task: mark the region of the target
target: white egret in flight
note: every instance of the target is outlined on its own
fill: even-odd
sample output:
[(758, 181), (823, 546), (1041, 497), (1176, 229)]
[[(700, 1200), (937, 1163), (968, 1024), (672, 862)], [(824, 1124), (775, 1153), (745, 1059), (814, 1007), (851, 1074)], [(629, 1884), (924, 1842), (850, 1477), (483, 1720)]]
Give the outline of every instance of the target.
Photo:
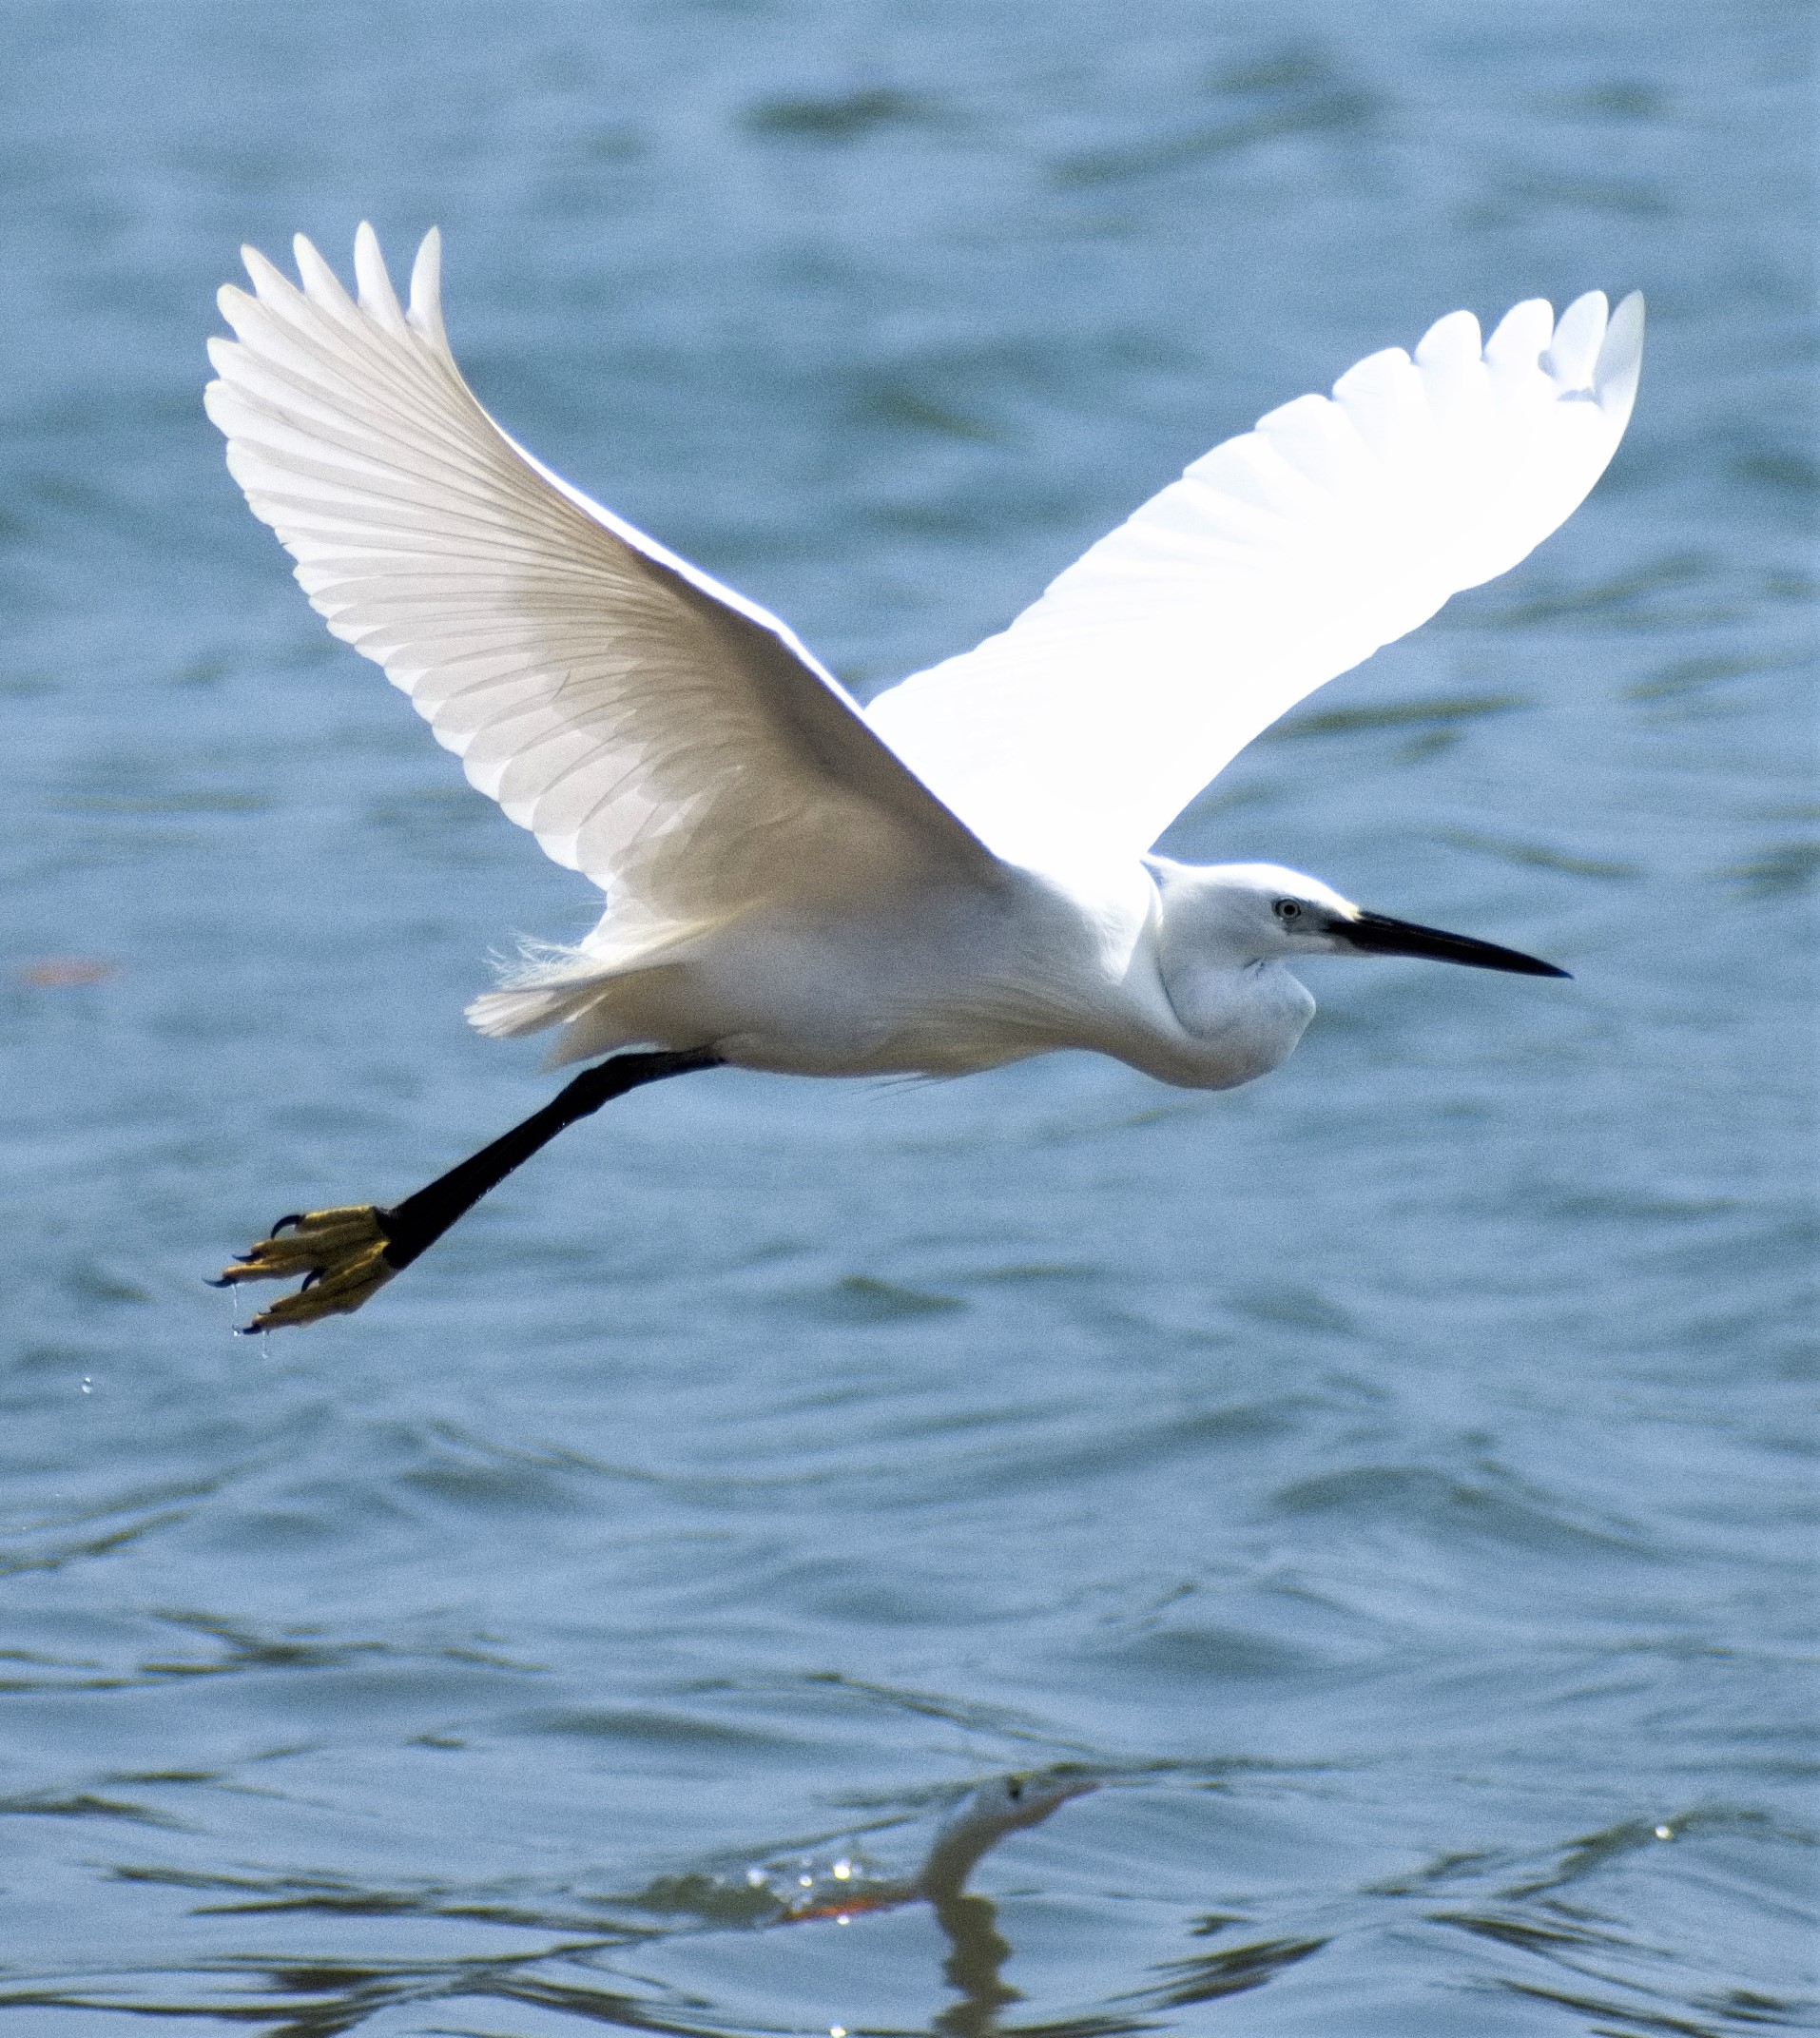
[(1584, 499), (1624, 432), (1639, 371), (1643, 303), (1583, 295), (1557, 321), (1545, 301), (1518, 303), (1485, 341), (1466, 311), (1440, 320), (1414, 351), (1384, 350), (1205, 456), (1064, 573), (1002, 632), (860, 705), (783, 623), (586, 497), (505, 435), (474, 398), (450, 354), (439, 307), (437, 235), (425, 238), (401, 308), (370, 226), (356, 236), (357, 301), (300, 237), (298, 287), (248, 248), (255, 296), (225, 287), (206, 403), (250, 506), (295, 556), (297, 577), (332, 631), (384, 668), (480, 790), (608, 896), (600, 925), (573, 948), (543, 954), (469, 1007), (473, 1023), (495, 1038), (558, 1028), (554, 1061), (597, 1060), (541, 1112), (402, 1203), (319, 1211), (286, 1220), (224, 1272), (223, 1282), (305, 1275), (249, 1330), (350, 1311), (562, 1128), (640, 1083), (723, 1064), (807, 1075), (960, 1074), (1058, 1049), (1094, 1049), (1172, 1085), (1218, 1090), (1261, 1077), (1289, 1055), (1315, 1008), (1290, 965), (1320, 955), (1409, 955), (1545, 977), (1565, 974), (1525, 955), (1360, 909), (1324, 883), (1271, 864), (1186, 866), (1151, 851), (1166, 825), (1244, 746), (1314, 689), (1430, 617), (1451, 594), (1512, 569)]

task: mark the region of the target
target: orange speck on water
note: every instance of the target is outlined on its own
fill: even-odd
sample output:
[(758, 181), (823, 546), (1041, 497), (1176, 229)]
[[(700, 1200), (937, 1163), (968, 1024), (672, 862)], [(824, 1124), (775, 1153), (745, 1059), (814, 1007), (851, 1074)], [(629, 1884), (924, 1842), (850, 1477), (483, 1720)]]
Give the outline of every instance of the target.
[(790, 1908), (784, 1915), (784, 1922), (835, 1921), (844, 1924), (853, 1914), (897, 1907), (909, 1899), (906, 1892), (881, 1892), (875, 1896), (845, 1896), (838, 1901)]
[(107, 981), (117, 974), (117, 965), (105, 960), (81, 957), (55, 957), (43, 959), (20, 965), (16, 973), (20, 980), (32, 987), (60, 988), (92, 986)]

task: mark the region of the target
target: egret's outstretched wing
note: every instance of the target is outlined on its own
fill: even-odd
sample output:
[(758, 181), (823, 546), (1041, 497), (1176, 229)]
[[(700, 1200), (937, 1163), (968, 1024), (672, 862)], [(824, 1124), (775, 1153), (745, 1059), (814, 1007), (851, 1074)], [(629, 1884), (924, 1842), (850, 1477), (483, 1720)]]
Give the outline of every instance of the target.
[(449, 354), (438, 305), (438, 238), (427, 236), (414, 267), (409, 312), (399, 309), (370, 226), (356, 239), (357, 305), (308, 241), (296, 242), (300, 291), (254, 250), (244, 255), (258, 296), (224, 288), (220, 304), (239, 341), (215, 340), (207, 412), (228, 439), (227, 463), (252, 507), (297, 559), (296, 574), (332, 631), (381, 665), (484, 790), (556, 861), (588, 874), (649, 935), (722, 922), (762, 901), (888, 894), (894, 879), (991, 867), (985, 851), (865, 725), (849, 697), (783, 625), (580, 495), (506, 437), (473, 397)]
[(1308, 395), (1268, 415), (1253, 431), (1216, 447), (1059, 576), (1003, 633), (875, 697), (867, 717), (920, 776), (1000, 857), (1059, 870), (1103, 855), (1139, 853), (1244, 746), (1307, 694), (1430, 617), (1451, 594), (1509, 570), (1568, 516), (1605, 468), (1628, 421), (1639, 367), (1644, 306), (1633, 294), (1607, 321), (1606, 300), (1597, 292), (1577, 300), (1557, 324), (1542, 300), (1515, 306), (1482, 348), (1474, 317), (1460, 311), (1435, 324), (1415, 351), (1374, 354), (1341, 378), (1331, 398)]

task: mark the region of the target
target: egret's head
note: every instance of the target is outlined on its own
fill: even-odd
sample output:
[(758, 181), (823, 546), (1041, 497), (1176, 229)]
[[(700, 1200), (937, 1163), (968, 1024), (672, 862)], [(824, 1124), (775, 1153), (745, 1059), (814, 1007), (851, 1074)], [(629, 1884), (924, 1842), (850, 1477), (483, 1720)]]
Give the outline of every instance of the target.
[(1237, 966), (1326, 955), (1412, 956), (1514, 973), (1561, 978), (1569, 974), (1555, 965), (1501, 946), (1363, 910), (1316, 879), (1267, 863), (1189, 867), (1153, 858), (1150, 861), (1163, 901), (1165, 923), (1192, 938), (1200, 950)]

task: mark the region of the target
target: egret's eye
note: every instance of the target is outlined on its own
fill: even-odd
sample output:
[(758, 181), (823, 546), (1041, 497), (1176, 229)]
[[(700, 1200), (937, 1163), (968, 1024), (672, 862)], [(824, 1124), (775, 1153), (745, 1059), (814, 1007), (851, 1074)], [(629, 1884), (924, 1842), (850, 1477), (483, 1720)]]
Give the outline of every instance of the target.
[(1292, 899), (1281, 899), (1275, 902), (1273, 910), (1279, 922), (1287, 925), (1294, 923), (1301, 918), (1304, 910), (1300, 903)]

